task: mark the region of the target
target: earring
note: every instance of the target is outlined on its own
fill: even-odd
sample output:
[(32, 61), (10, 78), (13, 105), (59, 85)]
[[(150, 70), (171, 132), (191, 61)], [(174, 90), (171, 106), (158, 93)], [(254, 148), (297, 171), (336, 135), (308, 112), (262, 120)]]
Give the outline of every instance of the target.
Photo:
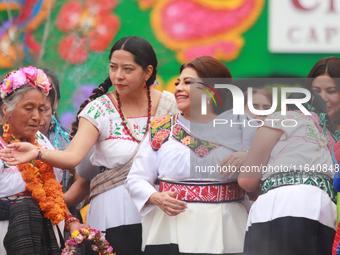
[(143, 89), (147, 89), (146, 83), (145, 85), (144, 83)]
[(3, 130), (4, 134), (8, 134), (9, 128), (9, 124), (5, 124), (4, 126), (3, 124)]
[(8, 141), (10, 140), (12, 136), (10, 132), (9, 131), (9, 124), (6, 123), (3, 127), (3, 137), (6, 142), (10, 142)]

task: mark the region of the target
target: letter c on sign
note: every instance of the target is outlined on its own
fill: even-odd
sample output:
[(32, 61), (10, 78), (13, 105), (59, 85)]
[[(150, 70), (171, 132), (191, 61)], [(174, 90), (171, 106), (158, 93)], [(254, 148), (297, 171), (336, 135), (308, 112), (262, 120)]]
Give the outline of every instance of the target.
[(295, 7), (301, 10), (305, 11), (309, 11), (314, 9), (318, 7), (319, 3), (316, 3), (313, 7), (307, 8), (303, 6), (300, 2), (300, 0), (292, 0), (293, 3)]

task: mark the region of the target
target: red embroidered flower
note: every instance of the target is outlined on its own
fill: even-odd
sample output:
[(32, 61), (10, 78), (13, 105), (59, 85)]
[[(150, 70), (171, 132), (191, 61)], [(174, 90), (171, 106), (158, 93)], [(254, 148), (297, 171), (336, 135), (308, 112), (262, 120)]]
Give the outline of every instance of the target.
[(159, 130), (155, 135), (153, 139), (151, 144), (154, 149), (159, 149), (161, 146), (164, 140), (169, 136), (170, 132), (169, 130)]
[(138, 130), (138, 125), (134, 124), (133, 126), (135, 130)]
[(196, 154), (200, 156), (205, 156), (208, 152), (208, 150), (206, 146), (201, 145), (201, 146), (198, 147), (195, 151)]
[(178, 135), (181, 129), (179, 125), (175, 125), (173, 129), (173, 133), (175, 136)]
[(122, 130), (125, 135), (129, 135), (129, 134), (124, 127)]
[(57, 26), (63, 33), (70, 33), (61, 40), (58, 49), (61, 57), (72, 64), (84, 62), (87, 58), (88, 52), (90, 50), (97, 52), (104, 51), (110, 44), (119, 29), (119, 18), (110, 12), (117, 6), (117, 0), (86, 0), (84, 1), (72, 0), (62, 7), (57, 18)]

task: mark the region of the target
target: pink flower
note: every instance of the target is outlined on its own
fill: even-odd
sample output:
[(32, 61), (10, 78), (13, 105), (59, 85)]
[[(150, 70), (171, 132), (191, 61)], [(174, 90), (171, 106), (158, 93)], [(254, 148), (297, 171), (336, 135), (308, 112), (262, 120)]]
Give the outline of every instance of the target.
[(77, 242), (73, 239), (69, 239), (66, 241), (66, 245), (71, 246), (76, 246), (77, 244)]
[(152, 141), (152, 144), (151, 144), (154, 149), (159, 149), (163, 143), (164, 140), (169, 136), (170, 132), (169, 130), (159, 130), (155, 135)]
[(175, 136), (179, 134), (181, 129), (179, 125), (176, 124), (173, 129), (173, 133)]
[(83, 241), (84, 237), (85, 236), (79, 235), (75, 237), (74, 236), (74, 240), (78, 243), (81, 243)]
[(50, 89), (51, 89), (49, 80), (48, 79), (46, 74), (41, 69), (37, 69), (37, 76), (35, 81), (35, 85), (43, 89), (46, 95), (47, 95)]
[(206, 146), (200, 145), (195, 151), (197, 155), (202, 156), (206, 155), (208, 152), (208, 150)]
[(88, 237), (88, 240), (92, 241), (94, 239), (95, 235), (95, 233), (93, 232), (91, 232)]
[(91, 245), (92, 250), (94, 251), (98, 251), (98, 247), (95, 245)]
[(108, 254), (109, 253), (112, 253), (113, 251), (113, 249), (110, 245), (107, 249)]
[(30, 66), (22, 68), (22, 70), (28, 79), (32, 80), (32, 81), (36, 79), (37, 77), (37, 68)]
[(101, 233), (103, 234), (100, 236), (100, 241), (103, 242), (106, 240), (105, 237), (105, 233)]
[(26, 75), (20, 70), (17, 71), (12, 73), (10, 76), (11, 76), (13, 80), (13, 85), (12, 83), (13, 90), (15, 90), (28, 83)]

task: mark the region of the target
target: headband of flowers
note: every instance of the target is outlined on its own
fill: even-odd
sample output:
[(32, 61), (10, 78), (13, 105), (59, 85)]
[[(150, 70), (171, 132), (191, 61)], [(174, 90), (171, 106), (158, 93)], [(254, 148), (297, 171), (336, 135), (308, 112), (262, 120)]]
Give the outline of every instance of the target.
[(46, 95), (48, 95), (48, 93), (51, 88), (50, 83), (48, 79), (46, 74), (40, 69), (30, 66), (28, 66), (10, 73), (4, 78), (0, 87), (1, 94), (1, 98), (4, 99), (8, 95), (13, 92), (14, 92), (21, 87), (27, 84), (29, 84), (35, 87), (39, 87), (43, 89)]

